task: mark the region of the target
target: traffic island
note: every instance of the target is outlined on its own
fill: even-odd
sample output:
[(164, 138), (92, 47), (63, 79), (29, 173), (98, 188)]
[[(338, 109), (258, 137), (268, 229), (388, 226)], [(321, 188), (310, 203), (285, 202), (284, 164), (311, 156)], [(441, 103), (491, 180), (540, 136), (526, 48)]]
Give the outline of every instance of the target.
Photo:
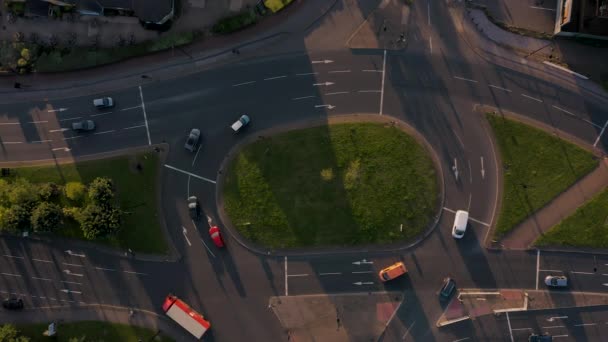
[(315, 341), (377, 341), (395, 315), (403, 300), (402, 294), (398, 292), (386, 292), (382, 293), (361, 293), (338, 295), (310, 295), (271, 297), (269, 303), (269, 307), (274, 312), (283, 328), (287, 331), (291, 340), (300, 342)]

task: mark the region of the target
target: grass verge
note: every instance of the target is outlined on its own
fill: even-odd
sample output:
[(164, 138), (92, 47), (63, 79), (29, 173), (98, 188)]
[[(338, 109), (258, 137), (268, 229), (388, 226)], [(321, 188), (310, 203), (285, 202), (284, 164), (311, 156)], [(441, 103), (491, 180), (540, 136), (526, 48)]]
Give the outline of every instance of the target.
[(227, 34), (235, 32), (243, 29), (256, 23), (258, 19), (257, 15), (253, 9), (248, 9), (238, 14), (220, 19), (212, 28), (212, 32), (223, 34)]
[[(116, 188), (116, 196), (121, 209), (127, 213), (122, 217), (120, 233), (114, 237), (94, 241), (120, 248), (130, 248), (134, 251), (163, 254), (167, 252), (167, 245), (159, 223), (157, 204), (157, 188), (159, 164), (159, 157), (157, 153), (149, 152), (135, 155), (123, 156), (112, 158), (49, 166), (14, 168), (15, 176), (27, 179), (32, 183), (52, 182), (63, 185), (71, 181), (79, 181), (87, 184), (97, 177), (102, 176), (112, 179)], [(84, 239), (82, 232), (75, 222), (58, 230), (58, 234), (66, 237)], [(141, 166), (141, 172), (135, 167), (139, 162)]]
[(608, 188), (578, 209), (575, 213), (561, 222), (539, 238), (534, 244), (538, 246), (562, 246), (581, 247), (604, 248), (608, 248), (608, 236), (606, 232), (608, 228)]
[(83, 321), (81, 322), (67, 322), (59, 324), (57, 330), (57, 338), (43, 336), (42, 333), (48, 329), (48, 324), (44, 323), (38, 324), (25, 324), (16, 326), (22, 336), (29, 337), (32, 342), (39, 341), (55, 341), (59, 342), (78, 341), (146, 341), (169, 342), (174, 340), (163, 335), (156, 335), (156, 332), (145, 328), (121, 324), (97, 321)]
[(495, 231), (495, 237), (500, 238), (524, 220), (597, 166), (598, 162), (592, 154), (571, 143), (565, 141), (533, 127), (492, 114), (487, 114), (487, 118), (494, 132), (501, 155), (504, 178), (502, 206)]
[(225, 208), (232, 222), (242, 235), (253, 242), (273, 248), (316, 246), (337, 246), (404, 241), (416, 238), (428, 227), (435, 212), (438, 198), (436, 172), (427, 151), (411, 137), (395, 127), (369, 123), (341, 124), (297, 130), (265, 138), (244, 147), (228, 166), (224, 188)]

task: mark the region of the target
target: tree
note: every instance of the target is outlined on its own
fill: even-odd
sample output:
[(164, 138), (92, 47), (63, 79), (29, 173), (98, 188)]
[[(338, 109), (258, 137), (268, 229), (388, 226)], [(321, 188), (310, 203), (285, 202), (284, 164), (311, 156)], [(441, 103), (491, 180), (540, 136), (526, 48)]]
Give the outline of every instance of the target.
[(11, 204), (16, 205), (22, 206), (30, 210), (34, 205), (37, 199), (37, 193), (35, 187), (25, 179), (21, 178), (17, 178), (11, 185), (10, 189), (8, 193), (8, 199)]
[(40, 199), (44, 201), (49, 201), (56, 197), (59, 193), (59, 188), (56, 184), (52, 183), (45, 183), (41, 185), (40, 185), (38, 189)]
[(36, 232), (54, 231), (58, 227), (61, 222), (62, 214), (60, 207), (53, 203), (41, 202), (33, 211), (31, 217), (31, 223), (32, 229)]
[(110, 205), (110, 201), (114, 198), (113, 185), (112, 181), (109, 178), (99, 177), (94, 179), (89, 186), (89, 190), (88, 194), (93, 203), (103, 206)]
[(11, 188), (11, 186), (6, 180), (2, 179), (0, 179), (0, 205), (5, 206), (11, 205), (10, 204), (8, 200), (8, 194)]
[(90, 204), (83, 210), (81, 218), (81, 228), (85, 238), (92, 240), (96, 238), (116, 233), (120, 227), (120, 210), (109, 205), (103, 206), (94, 204)]
[(66, 184), (65, 189), (65, 193), (67, 198), (73, 201), (77, 202), (81, 202), (84, 198), (85, 192), (86, 192), (86, 188), (82, 183), (78, 182), (70, 182)]
[(0, 342), (28, 342), (31, 340), (30, 339), (24, 336), (20, 336), (18, 331), (14, 325), (10, 324), (0, 325)]
[(24, 229), (28, 228), (29, 224), (29, 215), (28, 210), (21, 206), (17, 205), (14, 205), (9, 208), (2, 210), (0, 213), (0, 228), (6, 231), (13, 232), (17, 232)]

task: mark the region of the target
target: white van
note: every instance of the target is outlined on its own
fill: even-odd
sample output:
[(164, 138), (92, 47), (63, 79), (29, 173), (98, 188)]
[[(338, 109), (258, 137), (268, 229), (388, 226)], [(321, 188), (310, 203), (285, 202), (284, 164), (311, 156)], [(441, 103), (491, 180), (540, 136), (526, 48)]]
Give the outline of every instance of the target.
[(457, 239), (459, 239), (463, 237), (466, 231), (467, 226), (468, 222), (468, 211), (458, 210), (456, 213), (454, 222), (452, 230), (452, 236)]

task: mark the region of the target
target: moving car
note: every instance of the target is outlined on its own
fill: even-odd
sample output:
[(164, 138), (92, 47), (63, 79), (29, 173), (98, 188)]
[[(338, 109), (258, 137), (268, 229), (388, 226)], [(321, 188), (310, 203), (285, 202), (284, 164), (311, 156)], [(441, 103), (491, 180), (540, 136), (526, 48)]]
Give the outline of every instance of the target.
[(403, 275), (403, 274), (407, 273), (407, 270), (403, 262), (398, 262), (396, 263), (391, 265), (383, 269), (379, 272), (379, 277), (382, 282), (385, 282), (396, 278)]
[(531, 334), (528, 339), (528, 342), (552, 342), (552, 336), (547, 334), (540, 335), (536, 334)]
[(200, 130), (195, 128), (190, 132), (185, 144), (185, 149), (191, 152), (193, 152), (197, 149), (200, 139)]
[(98, 108), (110, 108), (114, 106), (114, 102), (112, 98), (110, 97), (105, 97), (101, 98), (95, 99), (93, 101), (94, 106)]
[(200, 217), (201, 211), (200, 204), (196, 196), (189, 196), (187, 200), (188, 204), (188, 208), (190, 216), (193, 220), (198, 220)]
[(455, 291), (456, 289), (456, 284), (454, 280), (450, 277), (445, 277), (447, 278), (444, 278), (442, 287), (439, 293), (440, 300), (445, 301), (449, 299)]
[(468, 222), (468, 211), (458, 210), (456, 213), (454, 222), (452, 230), (452, 236), (457, 239), (461, 239), (464, 235), (465, 234)]
[(250, 123), (250, 119), (249, 116), (245, 115), (242, 115), (238, 120), (231, 125), (232, 130), (236, 133), (237, 133), (244, 127)]
[(91, 131), (95, 129), (95, 123), (91, 120), (83, 120), (81, 121), (73, 122), (72, 125), (72, 129), (76, 131)]
[(210, 236), (214, 243), (218, 248), (220, 248), (224, 247), (224, 242), (218, 227), (216, 226), (212, 226), (209, 230), (209, 232)]
[(12, 310), (18, 310), (23, 309), (24, 305), (23, 300), (20, 298), (13, 297), (3, 300), (2, 305), (5, 309)]
[(568, 280), (566, 276), (559, 276), (549, 275), (545, 277), (545, 284), (550, 287), (567, 287), (568, 285)]

